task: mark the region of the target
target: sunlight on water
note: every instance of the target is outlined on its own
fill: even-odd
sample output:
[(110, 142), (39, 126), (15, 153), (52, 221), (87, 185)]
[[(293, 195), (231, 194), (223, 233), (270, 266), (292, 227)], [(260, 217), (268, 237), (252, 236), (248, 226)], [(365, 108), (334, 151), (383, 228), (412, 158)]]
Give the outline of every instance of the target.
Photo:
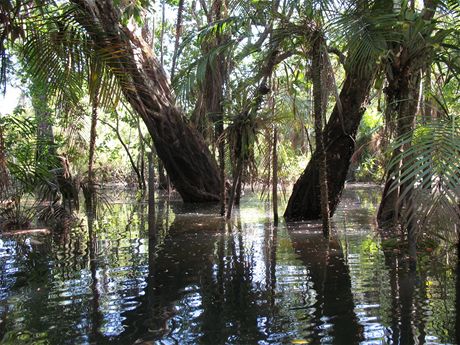
[(397, 254), (383, 251), (375, 227), (374, 216), (378, 193), (376, 188), (362, 188), (349, 188), (334, 219), (334, 234), (330, 241), (324, 240), (318, 223), (306, 222), (272, 227), (270, 216), (270, 207), (255, 197), (246, 197), (234, 220), (227, 224), (216, 216), (217, 208), (160, 201), (156, 213), (157, 241), (148, 240), (147, 206), (134, 204), (118, 205), (100, 213), (99, 218), (68, 234), (0, 236), (0, 338), (4, 344), (153, 344), (312, 344), (325, 343), (344, 344), (455, 343), (455, 266), (448, 266), (444, 257), (422, 257), (417, 273), (409, 272)]

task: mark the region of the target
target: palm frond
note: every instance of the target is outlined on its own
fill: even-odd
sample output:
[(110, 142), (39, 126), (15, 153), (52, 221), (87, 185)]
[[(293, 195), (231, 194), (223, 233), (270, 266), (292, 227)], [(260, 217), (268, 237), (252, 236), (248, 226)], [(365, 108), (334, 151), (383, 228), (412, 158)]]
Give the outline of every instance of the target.
[(113, 58), (113, 54), (97, 49), (85, 30), (76, 19), (78, 9), (70, 4), (63, 4), (59, 11), (52, 11), (43, 15), (37, 22), (31, 22), (28, 28), (24, 43), (16, 46), (24, 63), (26, 70), (32, 78), (39, 81), (47, 86), (45, 90), (51, 101), (58, 105), (65, 103), (71, 103), (76, 107), (88, 90), (91, 99), (95, 96), (95, 89), (99, 89), (99, 105), (103, 107), (113, 109), (121, 98), (121, 91), (116, 72), (108, 67), (107, 61)]
[[(410, 193), (415, 200), (425, 200), (417, 205), (416, 210), (413, 216), (418, 215), (419, 220), (433, 214), (433, 210), (437, 208), (446, 210), (460, 218), (460, 211), (458, 203), (460, 199), (460, 123), (459, 119), (453, 118), (449, 120), (440, 120), (418, 126), (415, 130), (396, 139), (392, 149), (401, 148), (401, 152), (391, 160), (388, 167), (389, 171), (394, 171), (392, 184), (390, 188), (390, 192), (405, 186), (400, 196), (401, 203)], [(433, 196), (430, 198), (421, 198), (420, 194)]]

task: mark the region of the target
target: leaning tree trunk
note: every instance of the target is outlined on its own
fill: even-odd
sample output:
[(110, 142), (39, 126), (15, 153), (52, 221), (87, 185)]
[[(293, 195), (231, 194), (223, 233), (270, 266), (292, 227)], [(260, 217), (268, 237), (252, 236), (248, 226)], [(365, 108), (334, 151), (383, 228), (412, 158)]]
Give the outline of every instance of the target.
[(120, 24), (120, 13), (111, 1), (73, 0), (80, 8), (79, 22), (85, 27), (92, 39), (94, 45), (97, 50), (103, 51), (104, 55), (111, 54), (106, 62), (116, 75), (119, 80), (125, 98), (144, 121), (153, 139), (158, 156), (162, 160), (172, 182), (185, 202), (219, 201), (220, 184), (219, 172), (216, 164), (207, 147), (204, 143), (198, 132), (191, 127), (185, 122), (181, 112), (174, 104), (173, 96), (168, 79), (161, 65), (154, 56), (150, 47), (142, 38), (138, 37), (126, 27)]
[[(333, 214), (339, 202), (344, 185), (351, 159), (355, 149), (355, 139), (360, 122), (365, 110), (363, 106), (367, 98), (373, 78), (373, 72), (374, 68), (370, 68), (366, 73), (360, 74), (350, 71), (347, 75), (340, 94), (340, 107), (337, 103), (323, 132), (324, 146), (326, 152), (329, 205), (330, 214)], [(305, 170), (295, 184), (284, 215), (287, 221), (321, 219), (321, 210), (319, 180), (320, 153), (316, 150)]]

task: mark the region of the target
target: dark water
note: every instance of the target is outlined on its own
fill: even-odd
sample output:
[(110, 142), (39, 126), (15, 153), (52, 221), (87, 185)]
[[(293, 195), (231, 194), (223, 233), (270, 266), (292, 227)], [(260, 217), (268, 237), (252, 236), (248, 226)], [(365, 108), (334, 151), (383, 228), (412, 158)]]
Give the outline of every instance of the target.
[(0, 339), (2, 344), (274, 344), (456, 344), (456, 253), (441, 253), (441, 249), (421, 254), (418, 272), (408, 271), (404, 262), (395, 251), (383, 252), (376, 232), (373, 217), (378, 194), (372, 187), (346, 190), (342, 205), (334, 219), (334, 234), (329, 242), (324, 239), (316, 223), (304, 223), (274, 228), (270, 221), (270, 207), (255, 198), (246, 198), (233, 222), (226, 224), (215, 215), (216, 209), (160, 202), (156, 213), (157, 241), (148, 239), (147, 206), (134, 204), (116, 205), (100, 214), (98, 220), (89, 223), (85, 218), (82, 229), (62, 234), (35, 236), (0, 236)]

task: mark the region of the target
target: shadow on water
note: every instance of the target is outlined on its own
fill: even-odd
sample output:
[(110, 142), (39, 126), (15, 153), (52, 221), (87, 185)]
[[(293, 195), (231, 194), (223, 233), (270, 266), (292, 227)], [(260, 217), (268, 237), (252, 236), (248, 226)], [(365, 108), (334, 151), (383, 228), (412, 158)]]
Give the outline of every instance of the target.
[[(119, 343), (127, 343), (131, 341), (163, 339), (166, 343), (190, 343), (223, 344), (230, 340), (234, 343), (254, 343), (267, 337), (260, 330), (260, 314), (266, 318), (270, 317), (270, 300), (266, 296), (270, 293), (253, 281), (256, 248), (246, 248), (247, 243), (240, 220), (228, 225), (220, 217), (208, 216), (183, 216), (177, 215), (162, 243), (151, 243), (156, 252), (149, 255), (149, 283), (146, 289), (146, 297), (141, 307), (133, 311), (132, 315), (125, 314), (128, 325), (132, 316), (133, 328), (134, 332), (130, 334), (130, 328), (126, 329), (126, 336), (118, 339)], [(269, 260), (275, 260), (275, 252), (273, 248), (265, 248), (266, 252), (270, 253), (264, 263), (272, 268), (272, 273), (267, 275), (267, 286), (273, 286), (275, 263)], [(270, 242), (266, 244), (272, 247), (276, 236), (272, 230)], [(139, 321), (139, 313), (143, 314), (142, 326), (136, 325)], [(146, 337), (142, 327), (148, 327), (150, 335)], [(182, 301), (177, 305), (178, 300)]]
[[(97, 218), (87, 217), (84, 229), (35, 238), (30, 236), (0, 237), (0, 342), (6, 344), (46, 343), (53, 344), (223, 344), (396, 344), (455, 343), (459, 290), (454, 267), (441, 257), (422, 256), (417, 272), (409, 272), (398, 253), (382, 251), (373, 223), (375, 197), (369, 189), (351, 189), (345, 193), (342, 205), (334, 220), (335, 230), (330, 240), (324, 239), (319, 224), (307, 223), (273, 226), (269, 217), (272, 209), (255, 198), (246, 198), (232, 221), (227, 223), (217, 216), (218, 206), (186, 205), (161, 199), (157, 200), (153, 222), (146, 204), (115, 205), (106, 212), (98, 211)], [(149, 236), (153, 227), (155, 236)]]

